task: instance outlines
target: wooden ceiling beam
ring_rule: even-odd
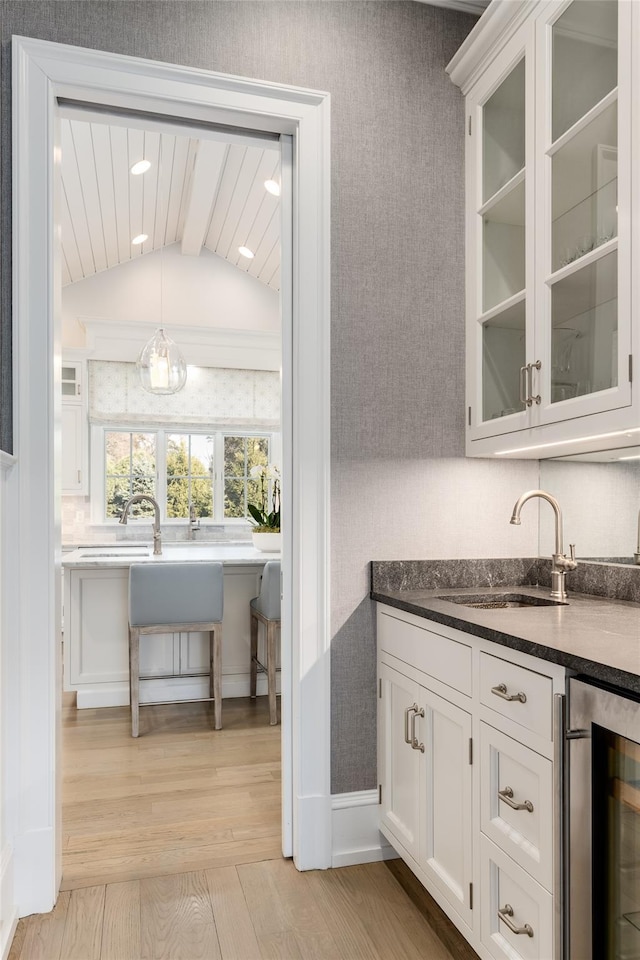
[[[228,149],[227,144],[211,140],[200,140],[190,184],[190,189],[181,241],[181,254],[188,256],[198,256],[204,244],[208,231],[213,208]]]

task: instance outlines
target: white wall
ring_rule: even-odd
[[[276,332],[280,330],[279,294],[220,257],[204,248],[198,257],[182,257],[178,243],[65,287],[62,293],[63,348],[81,348],[85,346],[85,332],[77,318],[100,318],[127,322],[163,323],[168,329],[183,326]]]

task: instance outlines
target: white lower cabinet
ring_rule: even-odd
[[[128,626],[128,568],[74,567],[65,569],[65,644],[65,690],[76,691],[78,708],[123,705],[129,702]],[[140,654],[141,687],[140,702],[167,701],[208,696],[209,642],[206,633],[190,632],[141,636]],[[249,602],[259,591],[260,566],[232,566],[224,571],[224,603],[222,673],[223,677],[223,697],[249,696],[250,642]],[[266,693],[266,679],[258,677],[258,694]]]
[[[414,615],[378,604],[378,670],[379,682],[378,759],[381,811],[380,830],[482,958],[560,960],[558,919],[554,913],[555,851],[561,839],[554,823],[554,694],[564,695],[565,669]]]
[[[549,960],[554,956],[552,923],[553,911],[552,897],[550,893],[485,837],[480,837],[481,875],[481,942],[491,956],[503,960]]]

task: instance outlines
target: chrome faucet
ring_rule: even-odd
[[[554,497],[542,490],[532,490],[523,494],[518,500],[514,506],[510,524],[521,525],[520,512],[522,507],[529,499],[537,497],[550,502],[555,514],[555,551],[552,557],[552,587],[550,596],[554,599],[566,601],[567,597],[565,585],[565,575],[567,571],[574,570],[578,565],[575,559],[575,544],[570,544],[570,559],[564,555],[563,544],[562,516],[559,504]]]
[[[638,516],[638,533],[637,552],[634,553],[634,561],[636,565],[640,565],[640,510]]]
[[[128,513],[130,508],[135,502],[148,501],[153,505],[154,510],[153,533],[153,551],[154,555],[161,555],[162,551],[160,521],[160,512],[158,503],[152,495],[142,493],[132,495],[124,506],[119,522],[121,524],[127,525]]]
[[[195,532],[200,529],[200,519],[197,515],[195,505],[192,504],[190,507],[188,536],[191,540],[195,539]]]

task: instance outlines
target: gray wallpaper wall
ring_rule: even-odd
[[[328,90],[332,96],[332,414],[333,519],[332,544],[334,639],[332,654],[332,773],[334,793],[375,786],[375,645],[365,563],[371,558],[535,554],[535,526],[501,530],[502,513],[524,488],[537,485],[537,465],[463,461],[463,113],[461,97],[443,69],[475,21],[472,17],[408,0],[346,0],[342,2],[235,0],[60,0],[56,2],[2,0],[1,194],[0,255],[5,365],[10,299],[10,35],[18,34]]]

